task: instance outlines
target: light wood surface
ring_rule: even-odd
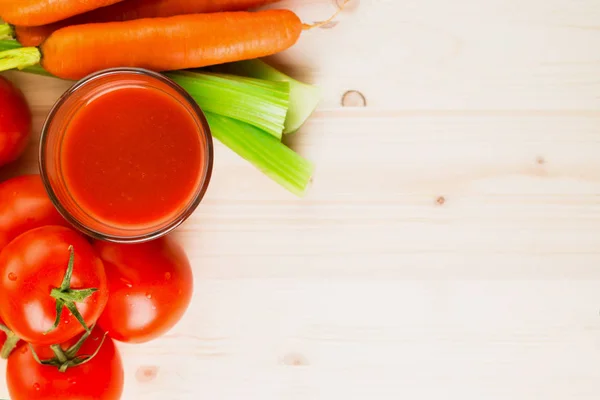
[[[126,372],[125,399],[170,400],[472,399],[555,400],[600,398],[600,25],[600,1],[588,0],[353,0],[334,28],[306,32],[298,45],[274,61],[323,88],[324,102],[304,129],[290,140],[294,147],[317,164],[313,187],[305,199],[295,199],[221,145],[217,145],[215,173],[207,197],[195,215],[176,234],[187,249],[194,266],[196,293],[186,318],[164,338],[142,346],[121,346]],[[68,83],[12,72],[8,75],[25,90],[35,112],[36,133],[49,109]],[[335,10],[331,0],[284,1],[310,23]],[[342,107],[342,95],[352,89],[365,96],[367,107]],[[36,170],[34,145],[19,170]],[[347,105],[360,105],[360,95],[347,96]],[[0,399],[8,394],[0,382]]]

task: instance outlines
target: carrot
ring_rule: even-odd
[[[48,24],[58,21],[92,10],[114,4],[124,0],[0,0],[0,18],[6,22],[14,25],[23,26],[36,26]]]
[[[255,12],[230,12],[182,15],[171,17],[70,26],[57,30],[39,47],[26,47],[0,52],[0,71],[16,68],[21,69],[39,64],[51,74],[64,79],[80,79],[90,74],[107,68],[126,67],[135,67],[158,71],[166,71],[201,67],[264,57],[286,50],[297,42],[302,31],[325,25],[337,15],[350,0],[344,0],[343,6],[329,19],[312,25],[303,24],[296,14],[288,10],[270,10]]]
[[[25,47],[0,53],[0,70],[25,67],[39,62],[50,73],[63,79],[79,79],[97,71],[113,67],[138,67],[158,71],[165,71],[200,67],[267,56],[285,50],[297,42],[304,27],[297,15],[288,10],[268,10],[256,12],[232,12],[184,15],[171,17],[72,26],[63,28],[55,32],[39,47]]]
[[[24,46],[38,46],[55,31],[66,26],[77,25],[89,23],[112,22],[146,18],[167,17],[186,14],[221,12],[228,11],[241,11],[266,5],[279,0],[198,0],[194,1],[186,0],[130,0],[101,8],[54,23],[35,27],[15,26],[16,39]]]

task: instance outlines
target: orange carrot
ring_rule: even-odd
[[[79,79],[103,69],[121,67],[136,67],[159,71],[166,71],[201,67],[264,57],[283,51],[295,44],[304,30],[323,26],[335,18],[350,0],[344,0],[343,4],[333,16],[326,20],[311,25],[303,24],[296,14],[288,10],[270,10],[255,12],[230,12],[182,15],[165,18],[152,18],[127,21],[77,25],[56,30],[40,47],[23,47],[0,52],[0,71],[17,68],[21,69],[39,64],[50,74],[66,79]]]
[[[92,10],[114,4],[124,0],[0,0],[0,18],[6,22],[14,25],[23,26],[36,26],[48,24],[58,21]]]
[[[160,71],[194,68],[268,56],[284,50],[296,43],[305,27],[296,14],[288,10],[268,10],[255,12],[231,12],[183,15],[166,18],[142,19],[129,21],[79,25],[63,28],[55,32],[39,47],[26,47],[0,52],[0,71],[15,68],[22,68],[39,63],[50,73],[63,79],[80,79],[91,73],[111,67],[137,67]]]
[[[221,12],[228,11],[241,11],[266,5],[280,0],[198,0],[194,1],[186,0],[130,0],[98,9],[51,24],[33,27],[15,26],[16,39],[24,46],[39,46],[51,34],[58,29],[68,26],[92,23],[123,21],[146,18],[167,17],[186,14]]]

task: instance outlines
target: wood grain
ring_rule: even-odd
[[[295,199],[219,144],[214,175],[207,197],[195,215],[176,234],[187,249],[194,266],[196,290],[193,304],[182,323],[164,338],[144,346],[121,346],[126,367],[126,399],[298,400],[343,399],[596,399],[600,398],[600,176],[600,43],[600,3],[595,0],[354,0],[332,28],[306,32],[298,46],[272,60],[301,78],[323,86],[324,101],[309,123],[289,142],[318,165],[312,188],[306,199]],[[48,110],[68,84],[52,79],[9,73],[26,92],[34,110],[36,133]],[[332,1],[284,0],[308,22],[321,20],[335,9]],[[2,172],[5,176],[37,168],[35,144],[19,166]],[[351,89],[363,94],[367,107],[342,107],[342,96]],[[0,398],[8,395],[0,382]]]

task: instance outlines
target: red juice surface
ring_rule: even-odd
[[[203,152],[196,122],[192,116],[175,98],[155,88],[126,86],[108,91],[92,99],[77,111],[66,130],[61,149],[61,166],[67,189],[74,201],[97,220],[126,227],[136,227],[158,224],[180,212],[192,199],[201,178]]]

